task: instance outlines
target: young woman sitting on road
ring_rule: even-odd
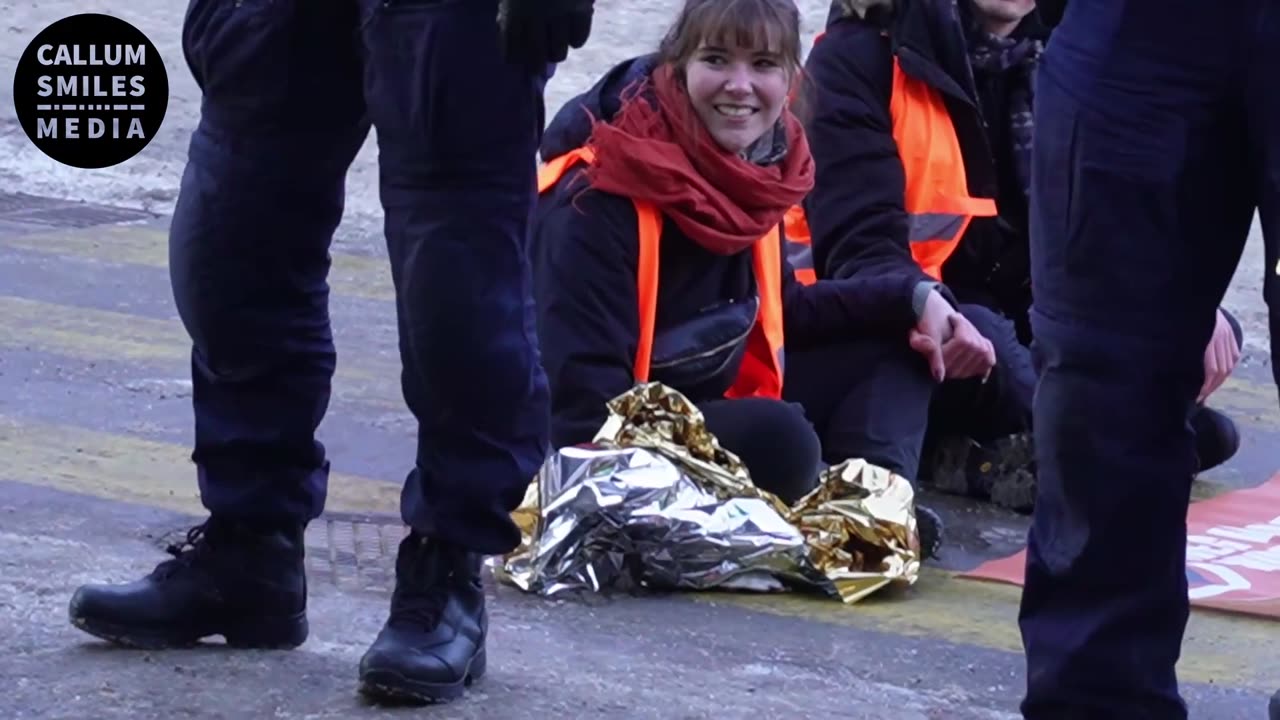
[[[892,440],[851,436],[825,448],[803,410],[808,403],[826,404],[825,393],[875,394],[856,381],[867,357],[907,354],[920,363],[941,344],[946,312],[920,309],[916,281],[908,275],[799,283],[786,257],[782,227],[785,212],[812,188],[814,165],[803,130],[787,104],[800,64],[799,15],[791,0],[689,0],[656,54],[629,60],[611,69],[590,90],[568,102],[546,130],[532,252],[539,339],[552,390],[552,442],[558,447],[590,441],[606,418],[606,402],[642,381],[660,381],[684,393],[704,413],[710,431],[745,463],[756,485],[793,502],[813,487],[821,465],[856,456],[900,472],[900,458],[876,456],[876,447]],[[811,348],[846,348],[832,378],[809,376],[793,362]],[[928,553],[937,538],[937,516],[920,511],[922,544]],[[784,391],[784,379],[808,397]]]

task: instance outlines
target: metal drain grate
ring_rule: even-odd
[[[399,543],[409,531],[397,515],[374,516],[341,513],[326,513],[308,525],[305,536],[307,574],[310,581],[326,581],[345,591],[389,594],[394,589],[395,563]],[[188,525],[148,536],[152,543],[162,550],[170,544],[180,543],[188,533]]]
[[[399,543],[409,531],[398,516],[366,516],[340,513],[324,514],[319,520],[310,524],[306,533],[308,575],[315,579],[324,578],[343,590],[380,593],[390,593],[394,586],[395,561]]]

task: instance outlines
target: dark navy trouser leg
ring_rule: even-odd
[[[1255,204],[1254,181],[1241,167],[1253,153],[1247,145],[1241,48],[1260,7],[1251,1],[1208,14],[1189,0],[1145,4],[1132,0],[1075,0],[1051,42],[1037,81],[1032,220],[1034,357],[1039,375],[1033,412],[1039,479],[1020,620],[1027,658],[1028,686],[1022,709],[1026,718],[1186,718],[1174,672],[1189,611],[1185,563],[1187,506],[1196,459],[1189,419],[1203,376],[1203,352],[1247,236]]]
[[[929,440],[951,434],[960,434],[983,444],[1009,435],[1030,430],[1033,397],[1036,379],[1028,349],[1018,341],[1015,322],[982,305],[962,304],[959,309],[977,331],[993,343],[997,363],[985,384],[978,377],[947,381],[938,389],[931,408]]]
[[[819,435],[823,462],[834,466],[851,458],[861,458],[906,477],[914,486],[918,480],[921,452],[928,423],[930,404],[937,387],[922,357],[909,348],[904,340],[864,338],[843,343],[832,343],[791,351],[787,354],[787,374],[783,393],[788,402],[800,404]]]
[[[327,410],[335,358],[327,308],[328,246],[343,209],[345,173],[373,123],[378,135],[381,195],[397,302],[405,399],[420,424],[417,459],[404,488],[401,514],[416,529],[491,554],[513,549],[519,534],[509,517],[547,451],[548,398],[533,327],[525,236],[533,201],[536,150],[543,123],[542,93],[550,68],[537,72],[504,63],[497,57],[496,0],[359,0],[319,4],[288,0],[193,0],[184,31],[184,49],[205,95],[172,231],[171,263],[178,310],[192,336],[197,436],[195,453],[205,505],[218,514],[308,520],[323,508],[329,462],[313,433]]]
[[[327,485],[328,461],[314,434],[328,407],[335,356],[328,315],[328,247],[343,210],[345,172],[368,132],[361,94],[355,8],[341,3],[311,3],[298,0],[191,0],[182,34],[185,57],[203,94],[200,120],[192,138],[170,232],[170,269],[176,307],[193,341],[192,368],[196,463],[202,500],[211,513],[243,519],[307,521],[322,512]]]
[[[498,57],[497,0],[364,0],[366,52],[365,92],[380,148],[381,197],[386,215],[386,235],[397,295],[405,398],[420,424],[416,462],[406,481],[400,506],[405,521],[420,531],[493,555],[515,549],[520,536],[508,513],[517,507],[549,448],[549,392],[537,349],[527,245],[527,229],[535,195],[536,152],[543,126],[543,90],[547,74],[504,62]]]
[[[1255,60],[1247,67],[1246,106],[1249,123],[1250,169],[1256,192],[1259,216],[1264,236],[1265,251],[1264,268],[1264,298],[1269,310],[1269,330],[1273,377],[1280,392],[1280,93],[1275,92],[1275,70],[1280,67],[1280,8],[1271,2],[1261,13],[1257,32],[1252,45]]]

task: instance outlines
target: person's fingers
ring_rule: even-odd
[[[958,344],[952,348],[950,353],[944,356],[945,358],[948,377],[957,378],[964,378],[971,377],[979,371],[982,363],[980,353],[974,348],[966,347],[962,344]]]
[[[1218,367],[1219,377],[1218,384],[1220,385],[1231,371],[1234,365],[1231,344],[1224,341],[1218,343],[1217,353],[1218,355]]]
[[[915,351],[925,357],[930,367],[930,371],[936,382],[941,382],[945,377],[946,367],[941,346],[928,335],[917,330],[913,329],[909,336],[909,346]]]
[[[1218,348],[1217,375],[1211,391],[1215,391],[1222,386],[1233,371],[1238,360],[1237,350],[1235,346],[1233,337],[1224,337]]]
[[[965,368],[966,377],[974,377],[982,375],[986,370],[988,366],[985,356],[981,352],[970,355]]]
[[[949,367],[955,365],[960,359],[960,355],[962,344],[953,339],[942,344],[941,348],[945,359]]]
[[[988,358],[988,342],[979,335],[968,333],[958,337],[944,349],[949,351],[946,357],[947,367],[949,376],[958,378],[973,377],[983,373],[989,365]]]
[[[909,331],[908,340],[909,346],[914,350],[918,352],[925,352],[930,348],[933,343],[932,339],[926,334],[914,328]]]
[[[1204,383],[1201,389],[1200,396],[1197,402],[1203,402],[1217,387],[1220,383],[1220,379],[1221,373],[1218,353],[1216,347],[1211,347],[1209,352],[1206,357],[1205,364]]]

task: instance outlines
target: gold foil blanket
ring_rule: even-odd
[[[816,488],[791,507],[753,484],[744,465],[707,430],[700,412],[683,395],[658,383],[646,383],[610,401],[608,418],[591,444],[560,449],[549,456],[513,517],[522,530],[523,543],[494,567],[498,577],[526,591],[549,596],[568,590],[598,592],[626,582],[654,588],[691,590],[794,587],[813,589],[852,604],[892,583],[915,584],[920,565],[912,488],[905,478],[855,458],[822,471]]]

